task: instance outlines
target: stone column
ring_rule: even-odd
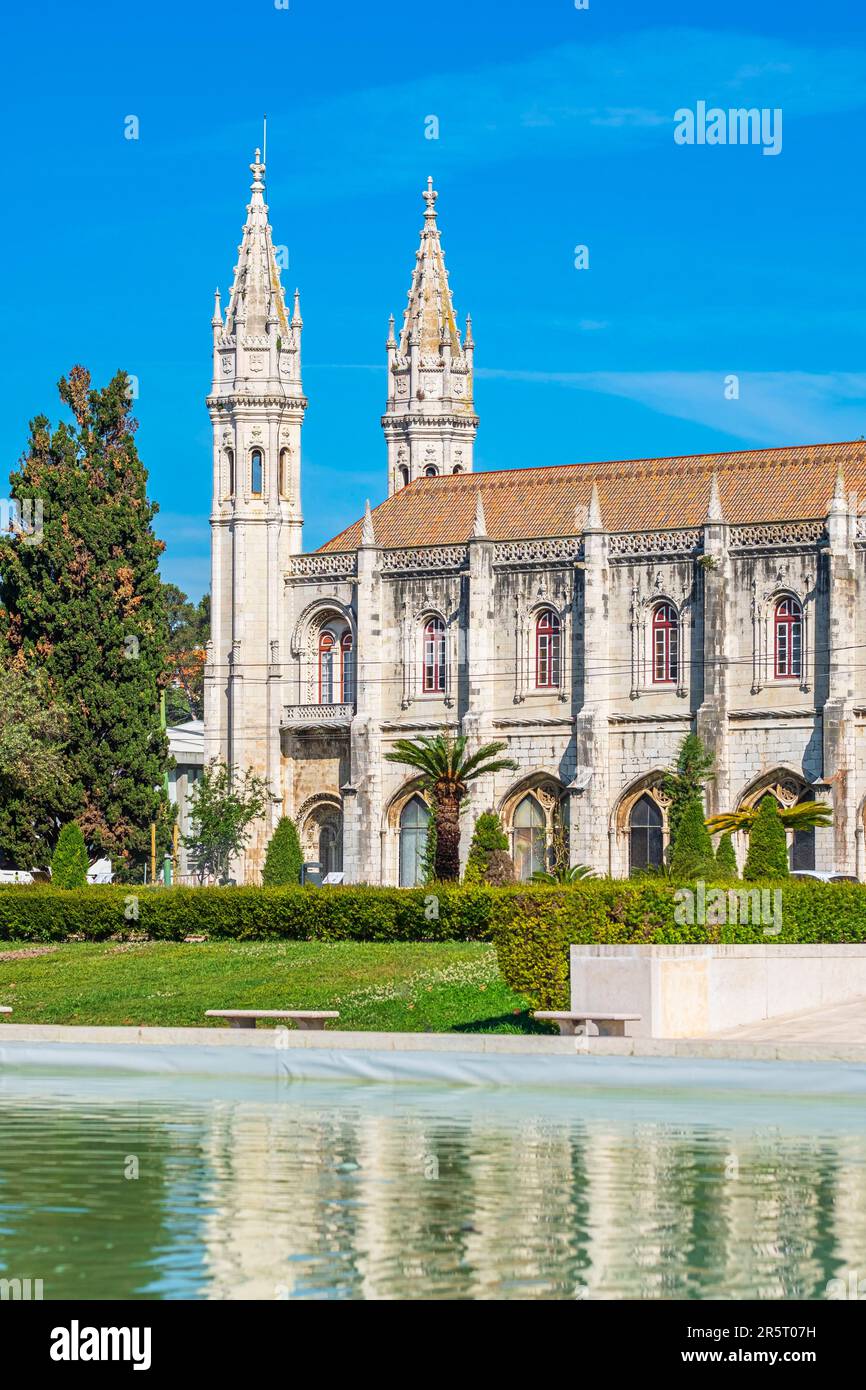
[[[381,738],[382,686],[385,672],[382,662],[382,604],[381,579],[378,571],[379,549],[376,544],[368,502],[357,555],[356,607],[357,617],[356,712],[352,720],[350,735],[351,770],[348,785],[343,788],[344,834],[344,870],[347,882],[379,883],[381,870],[380,831],[382,812],[382,742]]]
[[[608,830],[610,814],[609,732],[610,666],[610,598],[607,536],[603,529],[597,485],[593,484],[592,496],[584,534],[583,584],[583,670],[575,732],[575,777],[569,789],[571,793],[569,841],[570,862],[587,864],[601,874],[607,874],[611,868]]]
[[[823,776],[831,786],[834,817],[832,855],[834,862],[817,865],[852,874],[855,870],[857,798],[854,715],[853,710],[856,649],[856,574],[854,544],[854,522],[849,510],[843,478],[840,470],[826,521],[828,544],[826,552],[826,633],[827,694],[823,709]],[[826,860],[828,846],[821,844],[822,834],[819,829],[816,833],[816,856],[821,849]],[[824,651],[820,639],[814,644],[819,668]]]
[[[706,748],[714,757],[714,779],[707,784],[706,793],[708,814],[730,809],[730,774],[728,724],[728,667],[730,647],[728,637],[728,613],[730,578],[730,564],[728,552],[728,528],[724,520],[719,495],[717,475],[713,474],[708,509],[703,531],[703,554],[698,561],[702,578],[700,588],[702,599],[703,657],[702,699],[696,715],[696,733]]]
[[[465,650],[467,701],[461,724],[463,733],[469,738],[469,750],[473,751],[496,738],[490,712],[494,705],[495,683],[495,634],[496,630],[494,558],[495,544],[487,535],[480,490],[477,497],[474,533],[468,544],[469,570],[464,609],[465,630],[461,632],[461,648]],[[461,830],[461,865],[465,865],[477,816],[494,805],[494,776],[481,778],[471,784],[469,794],[464,803]]]

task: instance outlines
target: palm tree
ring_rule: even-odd
[[[825,804],[817,802],[802,802],[789,808],[778,807],[778,814],[783,826],[788,829],[799,830],[808,830],[819,827],[831,826],[833,822],[832,809]],[[704,823],[712,836],[721,832],[744,830],[748,833],[752,828],[758,816],[758,807],[750,807],[737,811],[721,813],[708,818]]]
[[[466,755],[467,735],[453,736],[446,731],[431,737],[422,737],[415,740],[403,739],[396,741],[393,750],[384,755],[387,760],[413,767],[421,773],[420,785],[432,797],[434,822],[436,830],[435,875],[437,880],[456,881],[459,877],[459,822],[460,804],[471,782],[482,776],[519,766],[513,759],[498,756],[508,745],[504,742],[494,742],[484,745],[472,754]]]
[[[596,877],[595,871],[588,865],[557,865],[548,870],[536,870],[532,875],[532,880],[543,883],[554,884],[568,884],[582,880]]]

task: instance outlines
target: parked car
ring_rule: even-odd
[[[798,877],[815,879],[822,882],[851,882],[856,883],[860,881],[853,875],[842,873],[824,871],[808,870],[793,870],[789,877]]]

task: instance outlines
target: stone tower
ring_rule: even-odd
[[[301,428],[307,403],[301,385],[301,320],[297,290],[291,319],[287,313],[264,195],[264,166],[256,149],[250,199],[224,321],[217,290],[213,319],[213,378],[207,405],[213,428],[212,571],[212,633],[205,673],[205,758],[220,757],[243,772],[248,767],[267,778],[275,796],[281,797],[280,738],[283,620],[283,582],[290,556],[303,548],[300,484]],[[281,811],[278,804],[248,851],[245,872],[255,874],[270,827]]]
[[[437,196],[430,177],[424,197],[427,206],[399,343],[395,336],[393,314],[389,322],[388,347],[388,401],[382,422],[388,448],[388,492],[390,496],[415,478],[472,471],[474,441],[478,423],[473,404],[473,368],[474,346],[469,316],[462,345],[456,323],[435,208]]]

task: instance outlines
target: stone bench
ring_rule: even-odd
[[[599,1036],[618,1037],[626,1037],[625,1024],[631,1021],[640,1021],[642,1015],[630,1013],[615,1013],[551,1011],[534,1011],[533,1016],[535,1020],[557,1022],[561,1036],[588,1035],[588,1023],[594,1023],[597,1027]]]
[[[323,1030],[327,1020],[339,1018],[339,1011],[268,1010],[207,1010],[205,1016],[226,1019],[233,1028],[255,1028],[258,1019],[292,1020],[301,1030]]]

